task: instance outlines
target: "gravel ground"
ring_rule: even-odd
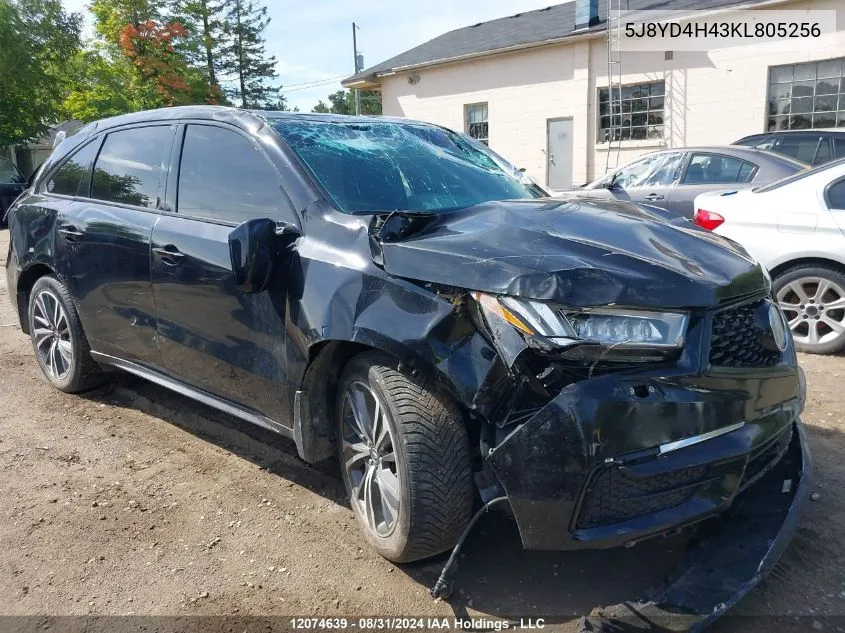
[[[298,460],[293,444],[137,379],[118,374],[108,386],[82,396],[65,395],[49,387],[37,367],[28,339],[18,328],[3,279],[0,288],[0,544],[0,615],[299,615],[322,616],[395,615],[435,617],[474,616],[552,616],[569,621],[550,628],[574,631],[576,618],[596,606],[632,598],[665,575],[684,547],[681,540],[658,540],[620,551],[568,553],[522,552],[515,527],[501,516],[485,518],[467,545],[458,578],[460,590],[450,603],[432,600],[427,593],[446,558],[396,567],[364,548],[334,463],[315,468]],[[845,424],[839,391],[845,375],[845,358],[801,356],[809,387],[809,402],[804,416],[815,461],[815,497],[793,543],[771,577],[734,610],[745,615],[804,615],[814,630],[844,630],[845,604]],[[717,624],[718,631],[770,630],[763,618],[732,618]],[[0,253],[5,254],[9,233],[0,230]]]

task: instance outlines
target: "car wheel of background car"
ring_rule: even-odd
[[[821,354],[829,354],[837,352],[845,348],[845,275],[837,270],[828,267],[808,265],[790,268],[774,280],[774,293],[778,304],[784,313],[789,324],[797,349],[803,352]]]
[[[54,277],[44,276],[36,281],[30,294],[28,313],[31,340],[39,365],[49,382],[59,390],[69,393],[80,392],[98,385],[103,381],[104,376],[98,365],[91,358],[89,345],[82,329],[76,310],[64,285]]]
[[[344,370],[339,386],[337,407],[338,425],[337,441],[340,464],[350,503],[368,542],[380,555],[393,562],[407,562],[438,554],[454,546],[470,518],[474,494],[467,432],[454,405],[444,396],[434,390],[424,377],[397,369],[397,362],[379,352],[368,352],[352,359]]]

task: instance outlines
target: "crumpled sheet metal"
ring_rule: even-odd
[[[492,202],[440,215],[404,213],[389,214],[378,227],[372,227],[374,258],[390,274],[473,290],[558,302],[567,306],[580,307],[615,304],[649,307],[710,307],[727,298],[758,290],[766,283],[761,268],[736,244],[691,225],[676,226],[632,203],[575,199],[567,201],[533,200]]]

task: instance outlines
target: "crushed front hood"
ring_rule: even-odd
[[[661,307],[710,307],[732,297],[761,290],[767,282],[759,266],[737,244],[691,225],[673,225],[633,203],[575,198],[564,200],[537,200],[492,202],[453,212],[439,214],[395,213],[376,217],[370,232],[374,260],[391,275],[473,290],[551,301],[579,307],[613,304]]]

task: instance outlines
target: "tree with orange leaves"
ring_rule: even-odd
[[[139,24],[128,23],[121,29],[118,40],[122,52],[137,69],[143,79],[151,83],[165,105],[181,105],[197,103],[216,103],[220,101],[219,87],[207,85],[200,71],[189,66],[184,58],[176,50],[176,41],[189,35],[188,30],[178,21],[162,24],[154,20],[147,20]]]

